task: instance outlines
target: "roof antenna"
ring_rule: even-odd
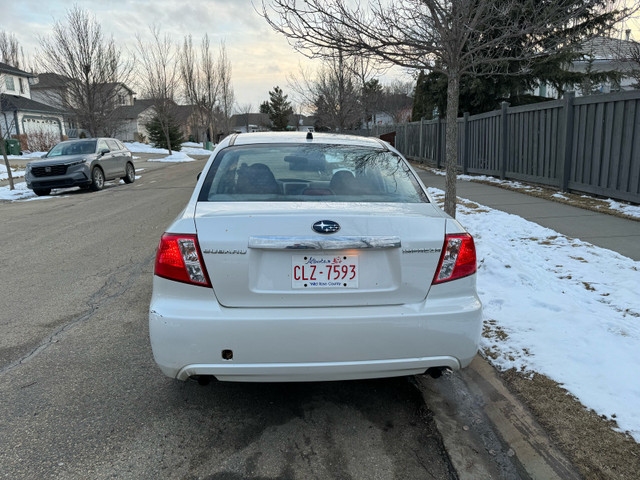
[[[308,131],[306,137],[307,140],[313,140],[313,135],[311,131]]]

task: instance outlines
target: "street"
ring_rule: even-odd
[[[424,401],[419,382],[412,378],[349,382],[282,384],[252,384],[214,383],[203,387],[194,382],[183,383],[164,377],[154,364],[148,339],[147,315],[155,253],[161,233],[186,204],[204,160],[183,164],[137,162],[139,179],[130,186],[111,182],[99,193],[72,191],[57,196],[21,202],[0,202],[1,233],[0,374],[0,478],[21,479],[50,478],[86,479],[91,478],[363,478],[457,478],[432,415]]]

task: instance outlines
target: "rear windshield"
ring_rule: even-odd
[[[429,202],[427,198],[403,159],[393,153],[379,149],[348,146],[324,145],[271,145],[232,146],[219,153],[208,173],[199,196],[199,201],[219,202],[242,201],[281,201],[366,202],[399,202],[414,203]]]
[[[66,143],[60,143],[55,146],[48,152],[47,157],[51,157],[69,155],[79,155],[96,153],[96,140],[87,140],[83,141]]]

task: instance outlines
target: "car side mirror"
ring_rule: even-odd
[[[100,156],[104,156],[106,154],[110,152],[110,150],[108,149],[102,149],[100,152]]]

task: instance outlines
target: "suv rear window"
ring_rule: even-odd
[[[240,201],[290,201],[357,202],[405,202],[412,203],[429,202],[427,198],[403,159],[393,153],[381,149],[336,145],[283,145],[258,145],[229,147],[218,154],[208,173],[199,196],[199,201],[219,202]]]

